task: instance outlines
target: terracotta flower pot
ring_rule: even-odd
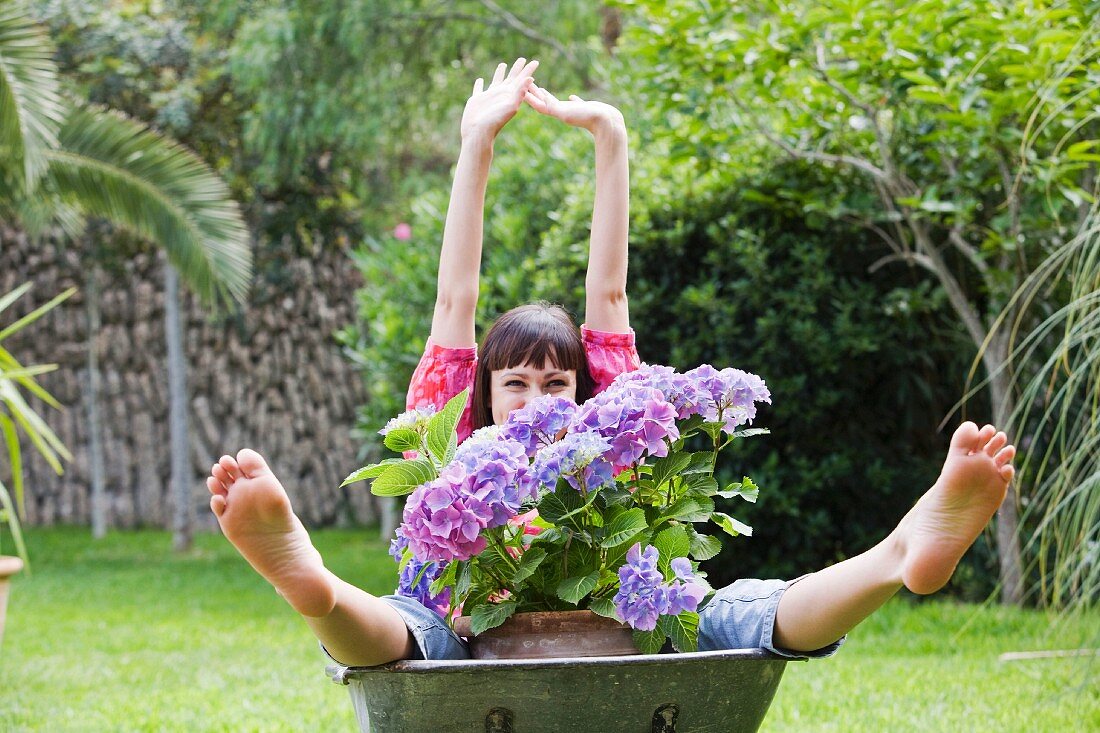
[[[626,625],[586,610],[574,611],[516,613],[501,625],[477,635],[472,634],[469,616],[457,617],[454,627],[457,634],[467,638],[472,658],[478,659],[535,659],[633,655],[640,653],[633,643],[632,630]]]
[[[0,556],[0,642],[2,642],[5,623],[6,610],[10,584],[10,577],[20,571],[23,567],[23,562],[20,558],[11,556]]]

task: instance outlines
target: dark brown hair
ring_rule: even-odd
[[[490,383],[492,371],[528,365],[541,369],[549,362],[563,370],[576,370],[576,402],[581,403],[592,396],[594,386],[579,330],[562,306],[540,301],[511,309],[499,317],[490,328],[480,347],[472,400],[472,417],[474,429],[493,424]]]

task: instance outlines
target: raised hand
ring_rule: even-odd
[[[538,60],[527,61],[523,58],[518,58],[509,70],[506,63],[499,64],[489,85],[486,89],[483,78],[477,78],[471,96],[466,103],[461,122],[460,131],[463,138],[482,135],[491,140],[516,113],[533,83],[532,75],[538,66]]]
[[[560,100],[547,90],[536,85],[532,84],[524,99],[532,108],[541,113],[558,119],[568,124],[582,128],[594,133],[602,127],[623,126],[623,117],[619,110],[609,104],[592,100],[585,100],[576,95],[572,95],[566,100]]]

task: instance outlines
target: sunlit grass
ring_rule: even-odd
[[[356,724],[347,692],[324,677],[325,661],[307,628],[218,535],[199,536],[195,551],[181,558],[171,555],[169,535],[159,532],[120,533],[94,544],[85,529],[34,530],[27,536],[36,574],[16,580],[0,662],[0,731],[310,731],[354,730]],[[763,731],[1055,731],[1100,729],[1099,658],[998,663],[1002,652],[1044,648],[1069,648],[1097,635],[1100,615],[1081,616],[1052,634],[1050,617],[1043,613],[938,602],[918,604],[896,601],[858,628],[835,659],[790,664]],[[313,535],[332,570],[378,594],[393,589],[394,567],[372,531],[322,531]]]

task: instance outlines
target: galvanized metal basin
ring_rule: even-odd
[[[376,667],[328,667],[332,680],[349,686],[360,729],[366,733],[537,733],[589,731],[596,733],[708,733],[757,731],[775,694],[787,661],[760,648],[675,654],[526,660],[404,661]]]

